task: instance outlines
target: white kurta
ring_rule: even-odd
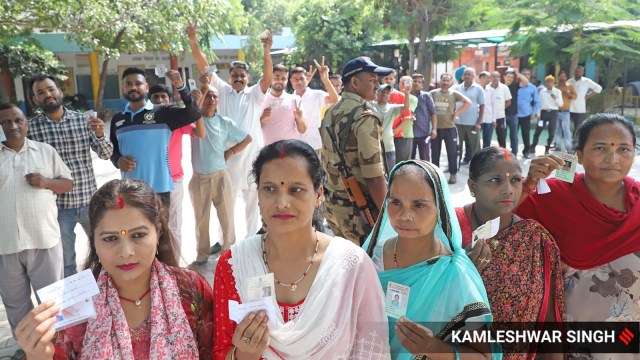
[[[260,122],[260,106],[265,96],[260,87],[259,81],[256,85],[246,87],[243,91],[237,92],[226,82],[217,76],[213,76],[212,85],[219,91],[219,98],[218,113],[233,120],[251,136],[253,140],[244,150],[233,156],[227,162],[228,167],[233,183],[237,190],[242,190],[249,189],[252,181],[249,177],[253,161],[263,146],[263,139]],[[229,144],[228,147],[232,146],[234,144]]]

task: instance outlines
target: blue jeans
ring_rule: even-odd
[[[89,219],[88,214],[89,206],[87,206],[76,208],[65,209],[58,207],[58,221],[60,228],[61,240],[63,247],[64,271],[64,277],[67,277],[76,273],[77,273],[77,270],[75,248],[75,242],[76,238],[75,231],[76,224],[79,223],[89,237]]]
[[[516,113],[512,115],[506,115],[506,120],[509,131],[510,141],[512,152],[516,156],[518,153],[519,140],[518,137],[518,118]]]
[[[482,148],[490,147],[493,133],[493,124],[491,123],[482,123],[481,125],[482,135],[483,141]]]
[[[561,151],[572,150],[572,137],[570,117],[570,113],[567,111],[558,111],[558,122],[555,133],[555,137],[556,147]]]

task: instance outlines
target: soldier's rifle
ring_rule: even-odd
[[[340,178],[349,197],[349,199],[354,205],[356,212],[361,218],[365,227],[364,229],[367,234],[372,230],[375,223],[367,200],[362,191],[356,177],[352,174],[344,156],[338,145],[336,136],[331,125],[327,125],[326,128],[328,134],[331,140],[334,150],[341,160],[336,165],[340,173]]]

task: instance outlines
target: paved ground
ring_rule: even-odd
[[[186,190],[188,181],[191,177],[192,173],[190,162],[190,148],[189,143],[186,138],[183,144],[183,161],[185,176],[185,196],[183,204],[182,251],[181,262],[183,266],[195,260],[196,253],[194,216],[190,199]],[[0,302],[0,360],[9,359],[18,347],[12,336],[3,306]],[[461,206],[472,201],[466,183],[468,176],[468,166],[463,166],[458,173],[458,183],[450,187],[454,206]],[[109,180],[119,177],[119,173],[112,165],[110,161],[101,160],[94,157],[94,167],[99,187]],[[79,263],[83,261],[87,253],[87,237],[79,225],[76,229],[77,239],[76,250]],[[235,219],[238,239],[242,239],[246,234],[243,210],[244,206],[236,206]],[[217,257],[210,257],[208,264],[202,268],[202,273],[212,284]],[[213,239],[219,239],[219,229],[214,207],[212,209],[211,233]],[[640,179],[640,156],[637,156],[630,175],[636,179]],[[520,160],[525,175],[531,160]],[[443,148],[440,164],[447,166],[446,153]],[[538,155],[543,153],[545,147],[537,146]],[[546,142],[546,133],[541,136]]]

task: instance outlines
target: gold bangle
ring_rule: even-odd
[[[230,360],[237,360],[236,355],[237,348],[235,345],[231,351],[231,355]]]

